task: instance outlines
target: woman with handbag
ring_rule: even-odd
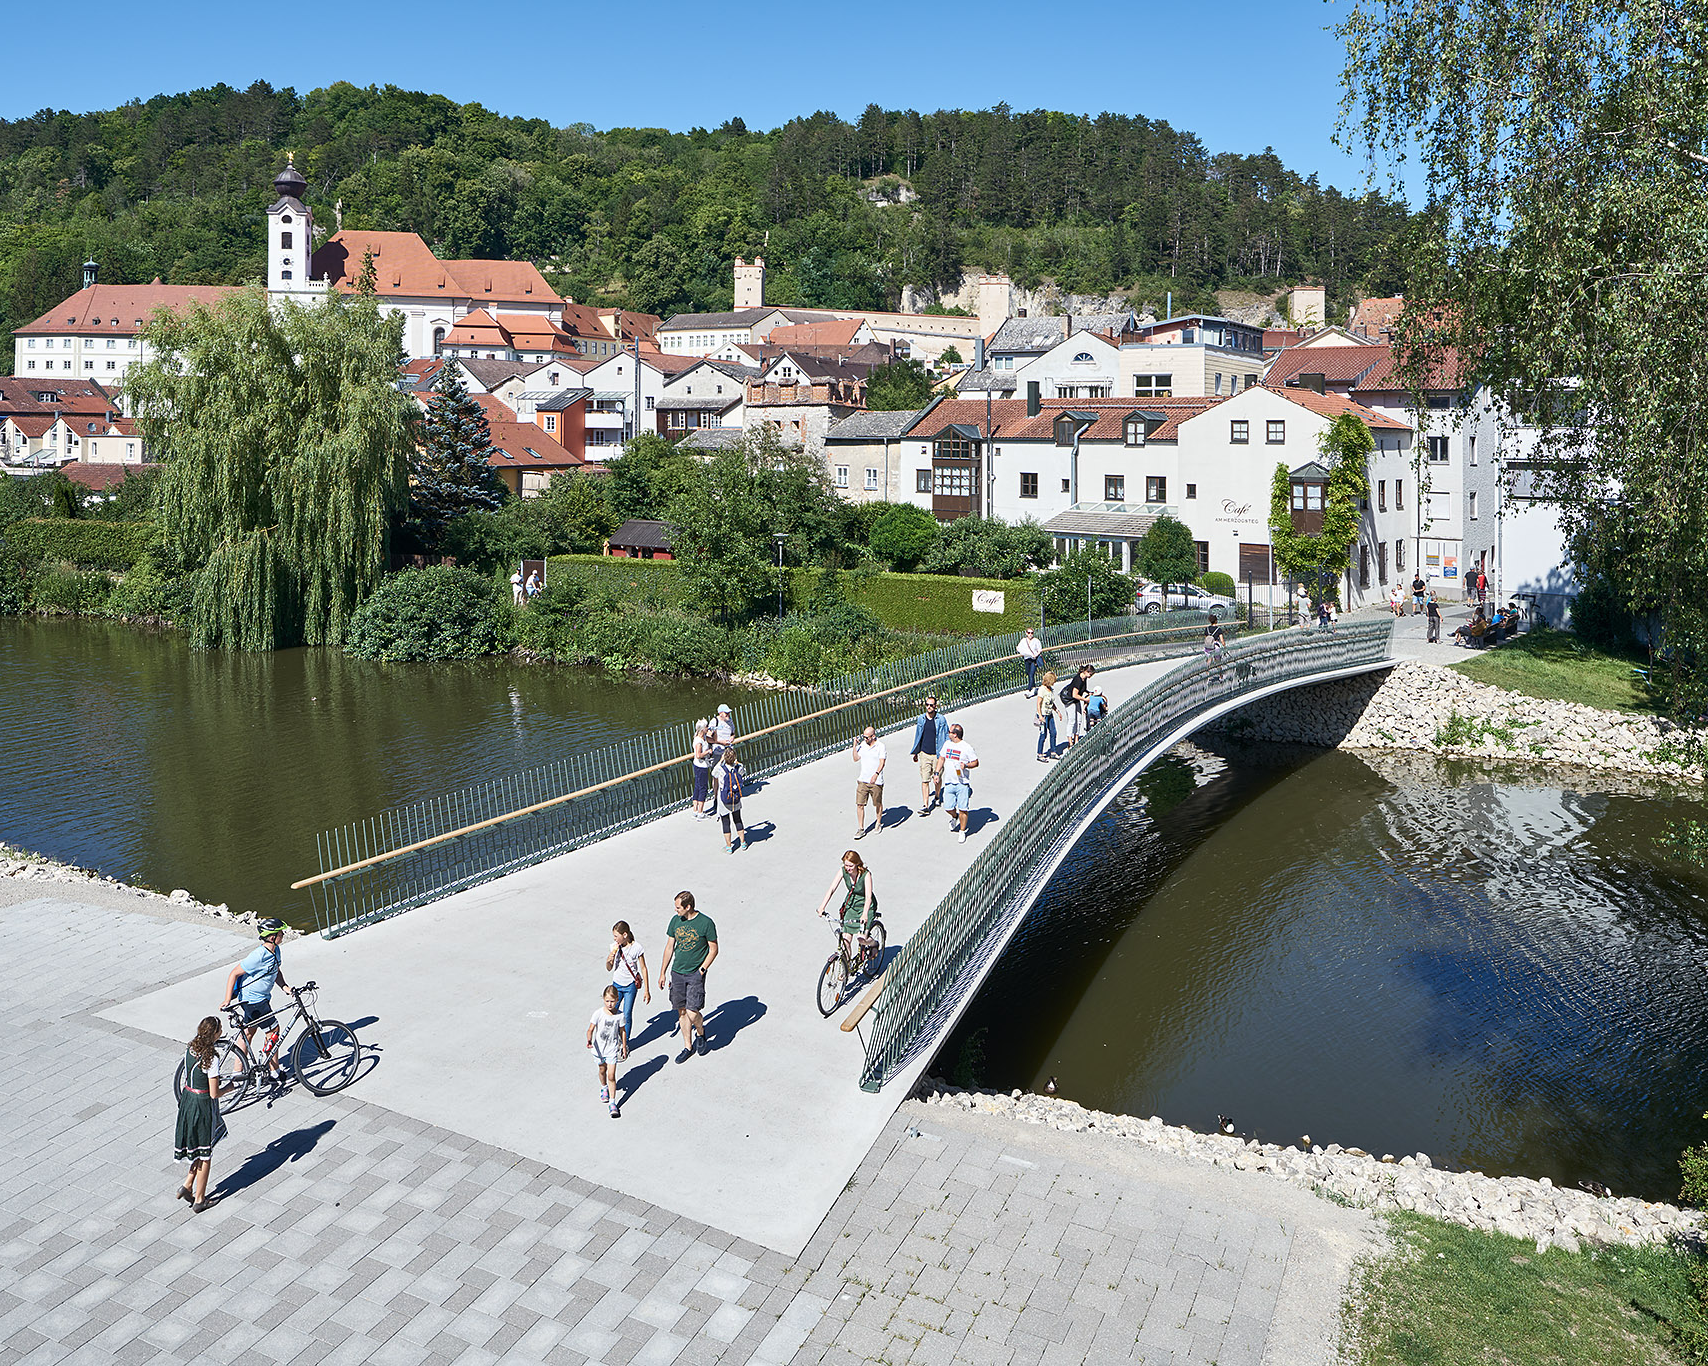
[[[1056,691],[1056,673],[1049,671],[1042,676],[1042,686],[1037,696],[1034,724],[1038,729],[1037,762],[1050,762],[1058,757],[1057,719],[1061,712],[1061,703]]]

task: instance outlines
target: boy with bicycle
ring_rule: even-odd
[[[241,1011],[244,1048],[253,1055],[250,1045],[258,1029],[264,1026],[277,1029],[277,1021],[271,1006],[271,996],[275,985],[288,993],[295,994],[283,978],[281,945],[284,933],[284,923],[276,918],[265,918],[258,925],[260,945],[231,970],[221,1010],[229,1008],[235,999]],[[266,1057],[272,1088],[276,1091],[282,1087],[282,1070],[277,1055]]]

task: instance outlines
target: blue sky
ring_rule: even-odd
[[[50,5],[10,6],[6,27],[11,51],[67,53],[68,41],[99,50],[99,59],[13,62],[0,88],[0,117],[19,118],[44,107],[82,111],[218,83],[243,87],[257,79],[305,91],[338,80],[427,90],[509,114],[610,126],[714,127],[733,114],[759,129],[823,108],[855,119],[869,101],[897,109],[1011,107],[1142,114],[1197,133],[1212,151],[1276,151],[1290,167],[1350,190],[1363,187],[1363,166],[1333,146],[1342,50],[1328,28],[1345,15],[1350,0],[1228,0],[1218,5],[1115,3],[936,5],[875,0],[856,5],[740,6],[676,2],[527,6],[381,0],[333,5],[161,3],[143,10],[96,0],[73,21]]]

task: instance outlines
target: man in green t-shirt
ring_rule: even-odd
[[[666,946],[661,962],[658,986],[665,990],[667,976],[670,1003],[677,1012],[685,1047],[675,1058],[676,1063],[685,1062],[696,1050],[703,1054],[707,1048],[703,1019],[706,973],[718,954],[717,930],[711,917],[697,912],[693,893],[684,890],[675,897],[676,912],[668,921]]]

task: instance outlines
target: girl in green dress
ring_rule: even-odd
[[[854,951],[854,937],[865,932],[877,910],[877,900],[872,874],[857,851],[849,850],[843,854],[841,871],[827,891],[818,912],[822,916],[826,915],[832,901],[840,890],[843,894],[839,917],[841,932],[851,955]]]
[[[180,1094],[175,1141],[175,1161],[190,1163],[189,1171],[177,1195],[192,1204],[193,1211],[200,1213],[207,1208],[206,1190],[213,1148],[227,1133],[218,1109],[219,1080],[214,1064],[214,1047],[222,1033],[222,1023],[217,1017],[209,1016],[201,1021],[195,1036],[187,1045],[184,1067],[184,1086]]]

